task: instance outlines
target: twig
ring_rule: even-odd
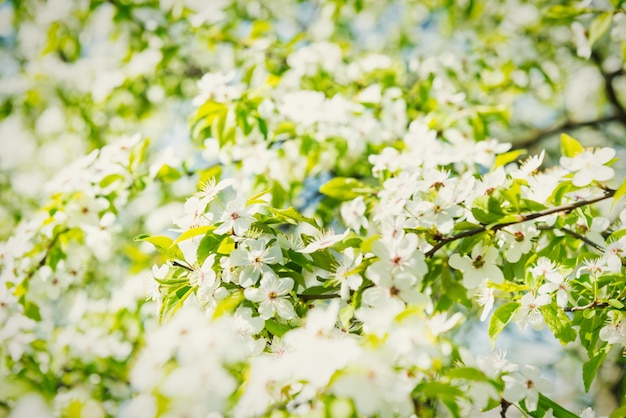
[[[30,280],[38,270],[42,268],[46,263],[49,257],[51,249],[52,249],[58,240],[60,236],[69,230],[69,228],[66,228],[54,235],[46,247],[44,255],[34,268],[27,274],[25,280]]]
[[[622,124],[626,125],[626,110],[620,101],[614,88],[613,81],[615,77],[622,75],[622,73],[618,71],[618,72],[607,73],[602,70],[602,66],[603,58],[597,51],[593,51],[591,57],[591,58],[597,66],[604,80],[605,88],[605,92],[612,107],[615,115]]]
[[[323,294],[315,295],[297,294],[298,299],[305,301],[316,300],[321,300],[338,298],[341,296],[338,294]]]
[[[564,131],[587,127],[594,127],[612,122],[623,122],[622,117],[618,115],[614,115],[592,120],[576,122],[569,120],[559,125],[543,130],[538,131],[535,135],[521,140],[513,141],[512,149],[519,149],[526,148],[535,144],[545,138],[559,133]]]
[[[596,249],[601,252],[603,252],[606,250],[599,244],[598,244],[584,236],[576,232],[564,227],[563,227],[559,229],[559,230],[582,241]]]
[[[580,200],[573,203],[552,208],[532,213],[525,215],[519,214],[519,220],[515,221],[497,224],[488,229],[495,231],[502,229],[508,226],[525,222],[536,219],[556,213],[563,212],[568,212],[580,207],[586,206],[610,198],[615,194],[615,190],[605,189],[604,195],[588,200]],[[428,258],[431,257],[440,249],[449,243],[463,238],[476,235],[488,231],[487,224],[455,235],[447,237],[441,238],[437,244],[424,255]]]
[[[506,413],[508,409],[511,405],[511,403],[502,398],[501,401],[501,408],[500,415],[502,418],[506,418]]]
[[[565,312],[570,312],[583,311],[589,309],[604,308],[609,306],[608,302],[604,302],[592,301],[592,302],[586,305],[569,307],[564,308]]]

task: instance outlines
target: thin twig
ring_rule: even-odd
[[[522,214],[518,215],[519,220],[515,221],[497,224],[488,229],[495,231],[502,229],[508,226],[525,222],[547,216],[555,213],[564,212],[569,212],[577,208],[589,205],[610,198],[615,194],[615,190],[605,189],[604,195],[588,200],[579,200],[573,203],[552,208],[524,215]],[[447,237],[441,238],[437,244],[424,255],[429,259],[440,249],[449,243],[457,240],[482,233],[488,231],[487,224],[482,226]]]
[[[626,125],[626,110],[619,99],[613,83],[614,78],[621,75],[623,73],[619,72],[607,73],[602,70],[602,63],[604,59],[597,51],[593,51],[591,57],[591,58],[598,68],[604,80],[605,91],[607,98],[613,109],[614,113],[622,124]]]
[[[533,145],[547,137],[566,131],[587,127],[594,127],[612,122],[622,122],[622,117],[618,115],[613,115],[611,116],[603,117],[598,119],[576,122],[568,120],[562,124],[536,132],[533,136],[520,140],[512,141],[512,149],[520,149],[527,148]]]
[[[297,294],[298,299],[305,301],[331,299],[338,298],[341,296],[338,294],[323,294],[315,295]]]
[[[565,311],[568,312],[585,311],[583,310],[591,309],[604,308],[609,306],[610,305],[606,302],[602,302],[594,301],[590,303],[589,304],[580,306],[568,307],[564,308]]]
[[[559,230],[582,241],[596,249],[601,252],[605,252],[605,248],[586,237],[576,232],[564,227],[560,228],[559,229]]]
[[[27,274],[25,280],[30,280],[38,270],[42,268],[46,263],[49,257],[50,252],[58,240],[60,236],[69,230],[69,228],[66,228],[54,235],[46,247],[44,255],[34,268]]]

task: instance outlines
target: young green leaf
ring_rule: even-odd
[[[517,310],[520,308],[521,304],[517,302],[509,302],[502,305],[495,310],[490,320],[488,332],[492,345],[495,344],[496,339],[510,321]]]
[[[594,356],[589,360],[583,364],[583,379],[585,391],[588,392],[593,381],[596,375],[598,369],[604,360],[607,354],[606,348],[603,348]]]
[[[575,139],[567,134],[563,133],[561,136],[561,152],[563,156],[568,157],[573,157],[581,153],[584,149],[582,145]]]
[[[591,23],[589,31],[589,42],[590,48],[607,32],[611,25],[613,18],[613,12],[604,12],[599,14],[595,17]]]
[[[564,345],[576,339],[576,333],[572,326],[569,318],[562,309],[553,303],[539,307],[541,312],[547,325],[559,341]]]
[[[340,177],[336,177],[331,180],[320,187],[320,193],[341,201],[351,200],[361,195],[366,195],[374,193],[374,189],[362,182],[353,178]]]

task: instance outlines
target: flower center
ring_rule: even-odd
[[[482,255],[478,255],[474,260],[472,263],[472,266],[477,269],[481,268],[484,266],[485,262]]]
[[[277,299],[278,297],[278,293],[275,291],[270,291],[268,294],[268,299],[273,300]]]

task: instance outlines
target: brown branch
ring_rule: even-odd
[[[568,307],[564,308],[565,312],[570,312],[583,311],[589,309],[605,308],[609,306],[611,306],[606,302],[592,301],[594,302],[588,303],[590,304],[580,306]]]
[[[585,127],[594,127],[608,123],[613,122],[623,121],[621,116],[617,115],[613,115],[593,120],[583,121],[576,122],[569,120],[559,125],[536,132],[533,136],[520,140],[512,141],[512,149],[521,149],[529,147],[548,137],[568,130],[572,130]]]
[[[196,271],[191,267],[178,261],[173,261],[172,264],[172,266],[176,267],[180,267],[189,271]]]
[[[305,301],[318,300],[333,299],[338,298],[341,296],[338,294],[325,294],[313,295],[297,294],[298,299]]]
[[[602,63],[604,59],[597,51],[593,51],[591,57],[592,61],[596,64],[604,80],[605,93],[615,115],[622,124],[626,125],[626,110],[618,98],[617,93],[613,84],[613,80],[618,76],[622,75],[622,71],[607,73],[602,70]]]
[[[615,190],[605,189],[604,195],[588,200],[579,200],[573,203],[552,208],[524,215],[522,214],[518,215],[519,220],[515,221],[497,224],[488,229],[495,232],[508,226],[525,222],[547,216],[555,213],[564,212],[569,212],[577,208],[589,205],[610,198],[615,194]],[[482,225],[479,227],[469,230],[447,237],[441,238],[437,244],[424,255],[429,259],[440,249],[449,243],[463,238],[476,235],[488,231],[487,225]]]
[[[587,244],[601,252],[603,252],[606,250],[599,244],[598,244],[584,236],[578,233],[567,228],[562,227],[564,228],[559,228],[559,230],[586,243]]]
[[[29,271],[25,278],[26,281],[30,280],[38,270],[42,268],[46,263],[49,257],[50,252],[58,240],[61,235],[69,231],[69,228],[66,228],[54,235],[46,247],[44,255],[40,261],[34,267],[31,271]]]
[[[503,398],[501,400],[501,408],[500,415],[502,418],[506,418],[506,413],[508,409],[512,404]]]

